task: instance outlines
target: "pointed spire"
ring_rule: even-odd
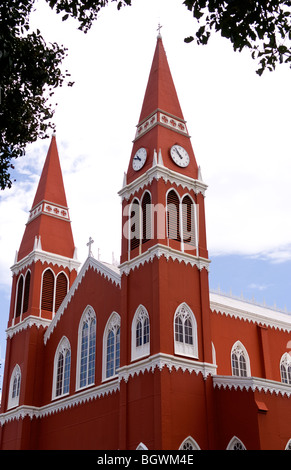
[[[63,180],[59,157],[56,140],[55,132],[52,137],[50,145],[45,162],[38,186],[37,191],[33,203],[32,208],[38,205],[43,200],[63,206],[67,208],[67,203]]]
[[[160,33],[159,32],[155,51],[150,72],[146,91],[139,120],[141,122],[157,109],[167,112],[183,120],[183,114],[179,102],[177,94],[169,66],[166,54]]]
[[[19,251],[18,260],[20,260],[35,250],[43,251],[56,254],[70,258],[73,258],[75,249],[71,227],[69,213],[58,152],[55,133],[53,134],[43,168],[30,214],[22,240]]]

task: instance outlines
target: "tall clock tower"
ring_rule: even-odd
[[[206,186],[202,180],[172,77],[162,40],[159,34],[127,171],[124,176],[124,184],[119,193],[122,199],[122,250],[121,255],[122,305],[121,372],[129,378],[121,382],[121,389],[120,448],[132,448],[136,434],[140,436],[140,442],[150,442],[150,448],[163,449],[177,448],[183,439],[178,430],[183,428],[183,435],[199,435],[207,449],[211,438],[211,428],[199,418],[202,411],[209,412],[211,387],[209,383],[215,370],[212,360],[208,275],[209,262],[206,239],[204,201]],[[169,427],[177,429],[174,433],[167,432]]]

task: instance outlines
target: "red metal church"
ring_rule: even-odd
[[[0,421],[0,449],[185,449],[286,449],[291,450],[291,316],[268,308],[209,292],[208,275],[210,261],[207,249],[204,204],[206,186],[201,177],[177,95],[161,38],[159,34],[132,151],[120,196],[122,200],[122,247],[119,267],[96,260],[90,253],[82,268],[77,260],[55,135],[52,139],[20,247],[12,270],[13,276]]]

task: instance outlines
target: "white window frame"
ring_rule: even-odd
[[[108,320],[104,330],[103,339],[103,343],[102,366],[102,381],[110,380],[118,376],[118,372],[115,368],[116,354],[116,349],[114,352],[114,374],[108,377],[107,376],[107,341],[110,331],[114,331],[114,337],[116,340],[116,334],[119,328],[119,333],[120,335],[121,319],[120,315],[116,312],[112,312]],[[119,352],[120,355],[120,349]]]
[[[70,372],[71,374],[71,360],[72,358],[70,342],[66,336],[63,336],[59,343],[55,353],[54,359],[53,374],[52,395],[52,399],[58,399],[65,396],[69,395],[70,391],[70,374],[69,376],[69,391],[65,393],[63,393],[64,384],[64,380],[63,380],[62,385],[62,393],[58,395],[56,393],[57,378],[58,370],[58,364],[59,354],[61,353],[65,354],[64,353],[69,350],[70,352]],[[64,362],[63,369],[63,379],[64,379],[65,366]]]
[[[188,436],[181,444],[179,448],[179,450],[201,450],[199,446],[195,440],[190,436]]]
[[[149,315],[147,310],[144,306],[140,304],[136,311],[132,321],[131,334],[131,361],[150,355],[150,320]],[[136,341],[137,325],[139,321],[141,321],[142,327],[142,338],[145,336],[143,335],[144,329],[144,323],[146,319],[148,319],[149,325],[149,335],[148,340],[145,344],[142,339],[142,344],[138,346],[136,345]]]
[[[233,437],[230,441],[226,449],[227,450],[246,450],[246,448],[242,441],[240,439],[235,436],[233,436]],[[242,447],[238,449],[236,447]]]
[[[173,324],[174,340],[174,350],[175,354],[189,357],[198,359],[198,347],[197,326],[197,322],[195,316],[192,311],[190,307],[184,302],[182,302],[175,311]],[[193,344],[188,344],[185,340],[185,321],[190,318],[192,329],[192,338]],[[178,316],[182,319],[183,335],[183,342],[176,339],[176,326],[175,328],[176,318]]]
[[[21,372],[20,365],[16,364],[12,372],[10,380],[9,388],[8,407],[6,408],[10,409],[18,406],[19,404],[20,393],[21,381]],[[16,392],[15,396],[13,396],[14,388],[14,383],[16,379]]]
[[[238,355],[238,358],[241,354],[244,357],[246,365],[246,371],[247,377],[250,377],[251,375],[250,361],[249,356],[245,347],[240,341],[236,341],[232,347],[231,352],[230,358],[231,362],[231,367],[232,375],[235,377],[243,377],[245,376],[241,374],[240,363],[239,366],[239,375],[233,373],[232,355],[234,354]]]
[[[77,360],[76,375],[76,390],[81,389],[94,385],[95,381],[96,357],[96,342],[97,322],[96,315],[94,310],[89,304],[85,309],[83,313],[79,323],[78,334]],[[95,356],[94,363],[95,361],[94,374],[94,379],[92,383],[88,383],[88,374],[89,354],[89,350],[88,350],[87,365],[87,369],[86,384],[81,386],[81,379],[80,375],[81,371],[81,364],[82,342],[82,335],[83,327],[84,323],[88,323],[92,321],[95,318]],[[88,347],[89,349],[89,341],[88,343]]]

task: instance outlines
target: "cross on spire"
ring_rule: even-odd
[[[88,256],[93,256],[91,247],[94,242],[94,241],[90,236],[89,238],[89,242],[85,245],[89,247]]]
[[[159,22],[157,30],[158,32],[158,36],[156,37],[161,38],[161,36],[162,38],[161,33],[160,31],[163,26],[161,25],[160,24]]]

